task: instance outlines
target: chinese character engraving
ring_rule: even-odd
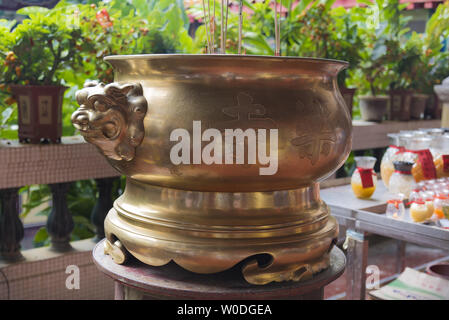
[[[299,148],[300,159],[308,158],[313,166],[318,162],[320,155],[328,156],[336,142],[336,138],[335,133],[328,124],[328,120],[330,113],[326,106],[322,104],[319,100],[313,99],[311,104],[306,106],[301,100],[298,100],[296,105],[298,115],[303,115],[302,119],[296,128],[296,132],[297,136],[290,141],[292,145]]]

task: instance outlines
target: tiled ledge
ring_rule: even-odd
[[[63,137],[61,144],[34,145],[28,144],[21,144],[16,140],[0,140],[0,189],[3,189],[35,184],[49,184],[63,182],[119,176],[120,174],[108,164],[106,160],[94,146],[85,142],[81,136],[75,136],[71,137]]]
[[[25,259],[21,261],[13,263],[8,263],[0,262],[0,300],[5,299],[82,299],[90,300],[101,299],[113,299],[114,295],[114,281],[99,271],[94,264],[92,257],[92,252],[95,242],[91,239],[71,242],[73,250],[65,253],[57,253],[46,247],[21,251]],[[79,289],[68,289],[66,285],[67,278],[74,273],[70,271],[73,266],[77,267],[79,271]],[[68,270],[67,266],[71,266]]]
[[[358,120],[353,120],[353,141],[352,150],[359,150],[381,148],[389,145],[389,140],[387,136],[388,133],[396,133],[402,130],[415,130],[421,128],[441,128],[441,120],[437,119],[438,120],[426,120],[404,121],[384,121],[380,123],[362,121]]]

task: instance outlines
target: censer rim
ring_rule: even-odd
[[[349,62],[341,60],[333,59],[320,58],[306,57],[284,56],[255,55],[224,54],[180,54],[175,53],[171,54],[143,54],[121,55],[111,55],[104,57],[104,61],[118,60],[139,59],[153,59],[176,58],[189,58],[212,59],[222,58],[231,59],[237,59],[237,58],[245,60],[247,59],[256,60],[278,60],[280,61],[287,60],[304,62],[333,63],[341,65],[343,67],[349,66]]]

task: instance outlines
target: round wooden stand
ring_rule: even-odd
[[[246,282],[243,277],[240,270],[240,264],[229,270],[214,274],[197,274],[184,270],[173,262],[160,267],[154,267],[146,265],[132,257],[125,265],[119,265],[113,262],[110,256],[103,254],[104,239],[96,245],[93,251],[94,262],[102,272],[114,279],[115,283],[115,300],[132,299],[187,299],[210,300],[268,300],[278,299],[319,300],[323,299],[324,286],[335,280],[344,272],[346,261],[345,254],[335,246],[330,253],[330,267],[307,281],[299,282],[288,281],[263,285],[253,285]]]

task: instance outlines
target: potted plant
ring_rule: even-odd
[[[415,64],[419,62],[419,48],[412,42],[403,43],[404,36],[410,29],[406,26],[411,17],[407,17],[402,14],[403,10],[407,7],[407,4],[401,3],[397,0],[388,0],[379,2],[379,8],[381,23],[379,27],[376,31],[384,47],[384,58],[385,62],[390,68],[389,77],[390,75],[389,94],[390,100],[389,105],[388,120],[395,120],[406,121],[410,119],[411,98],[412,94],[411,85],[411,81],[416,73],[417,68]]]
[[[413,118],[420,118],[421,111],[420,106],[422,107],[422,114],[424,111],[426,97],[422,95],[417,95],[413,89],[414,84],[420,86],[416,81],[418,74],[422,72],[423,66],[420,57],[420,49],[415,42],[408,41],[402,46],[399,41],[395,41],[388,59],[393,63],[392,72],[392,77],[393,81],[390,82],[390,106],[389,119],[394,120],[407,121]],[[412,99],[415,95],[415,104],[412,109]]]
[[[425,111],[425,116],[434,119],[440,119],[442,116],[442,104],[435,92],[434,93],[433,87],[442,83],[442,82],[449,74],[449,52],[439,52],[438,56],[435,61],[431,66],[430,72],[427,75],[426,88],[426,92],[429,96],[429,100],[428,98]]]
[[[38,143],[44,140],[59,143],[62,133],[62,103],[64,92],[66,88],[62,79],[61,74],[70,68],[72,72],[76,73],[81,64],[81,54],[79,50],[82,39],[80,29],[70,23],[70,19],[59,11],[40,8],[32,13],[13,29],[9,30],[10,36],[5,46],[0,53],[3,62],[0,68],[0,85],[17,103],[18,107],[19,141],[24,142]],[[26,14],[28,10],[19,10],[18,13]]]
[[[408,78],[409,86],[412,91],[410,106],[410,119],[423,119],[425,115],[425,111],[428,100],[433,89],[433,82],[431,79],[431,70],[433,66],[429,59],[429,55],[430,51],[425,49],[422,37],[416,33],[414,31],[412,35],[406,43],[406,49],[409,50],[406,56],[411,57],[411,61],[407,61],[412,64],[407,67],[406,74],[404,74],[403,78]]]
[[[446,18],[449,13],[449,2],[438,6],[435,12],[427,22],[424,34],[413,33],[409,41],[417,43],[417,46],[421,48],[419,66],[416,75],[411,80],[413,89],[415,93],[412,97],[412,117],[424,114],[424,117],[437,118],[441,118],[441,105],[433,89],[434,85],[440,84],[442,80],[449,75],[449,52],[442,50],[443,46],[441,39],[446,39],[449,35],[449,20]],[[422,110],[425,102],[424,111]]]
[[[360,94],[358,97],[361,116],[363,121],[372,121],[381,122],[383,119],[388,107],[389,101],[387,94],[389,83],[389,79],[391,68],[387,54],[388,49],[385,37],[371,29],[364,29],[363,33],[365,45],[364,50],[361,51],[361,61],[358,68],[351,78],[352,82],[359,83],[359,90]]]
[[[355,71],[358,68],[361,61],[361,48],[363,48],[363,40],[358,29],[359,21],[362,20],[364,10],[358,7],[354,7],[350,9],[346,9],[340,6],[331,10],[331,15],[333,18],[335,30],[332,34],[332,46],[329,47],[329,52],[328,57],[334,59],[341,60],[349,62],[349,67],[338,74],[338,82],[341,93],[347,105],[352,117],[353,104],[354,96],[356,92],[356,88],[352,87],[348,87],[349,75]]]
[[[361,78],[359,90],[362,94],[358,96],[361,116],[363,121],[372,121],[381,122],[383,119],[388,107],[389,98],[386,94],[388,86],[388,71],[385,65],[383,57],[378,55],[379,48],[377,48],[372,52],[362,56],[363,58],[359,68],[359,77]]]
[[[361,24],[365,47],[362,53],[362,60],[359,71],[352,79],[365,86],[364,91],[370,93],[370,95],[359,96],[361,113],[364,120],[381,121],[383,117],[383,109],[388,108],[387,118],[391,120],[410,120],[410,108],[411,98],[410,81],[413,77],[412,66],[420,56],[415,47],[405,47],[401,42],[404,34],[408,32],[407,23],[409,19],[402,15],[402,11],[408,4],[400,4],[398,0],[379,0],[365,9],[364,19],[379,17],[378,21],[375,20]]]

